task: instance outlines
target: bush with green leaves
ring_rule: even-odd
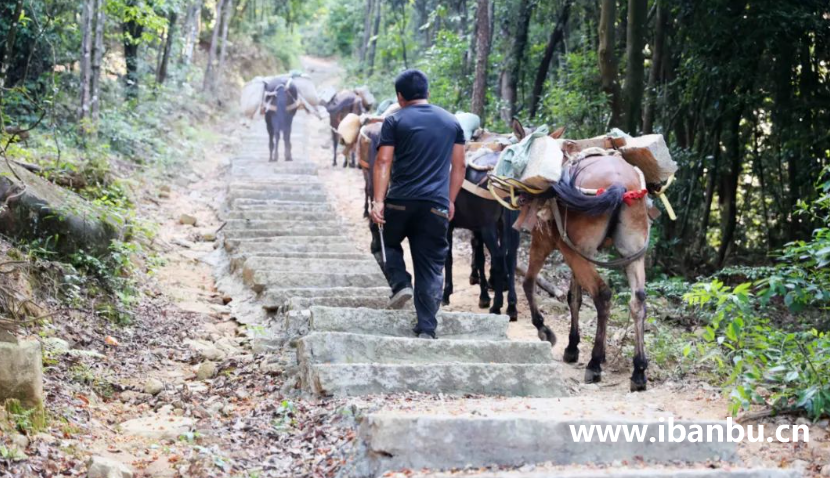
[[[766,406],[777,412],[802,412],[815,419],[830,412],[830,336],[816,330],[789,332],[774,326],[758,312],[758,301],[752,291],[752,283],[744,283],[733,288],[717,280],[710,282],[697,284],[684,296],[687,302],[698,309],[708,321],[700,340],[683,348],[683,355],[689,359],[712,365],[728,391],[730,402],[730,412],[735,415],[741,410],[748,410],[753,404]]]

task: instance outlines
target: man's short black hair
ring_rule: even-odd
[[[409,101],[428,98],[429,86],[429,82],[425,73],[417,69],[407,69],[397,76],[395,82],[395,87],[396,93],[400,93],[405,100]]]

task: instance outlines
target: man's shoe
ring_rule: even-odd
[[[406,303],[408,301],[412,299],[414,292],[411,287],[404,287],[404,288],[395,293],[390,299],[387,308],[390,309],[401,309]]]
[[[420,332],[417,337],[420,339],[437,339],[437,337],[428,333],[424,332]]]

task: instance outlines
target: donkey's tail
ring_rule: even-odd
[[[619,209],[623,201],[623,196],[626,191],[626,187],[616,182],[603,190],[601,194],[593,195],[586,194],[575,184],[582,169],[577,169],[572,173],[566,167],[563,171],[561,179],[552,185],[557,201],[571,210],[593,216],[597,216],[613,212]]]

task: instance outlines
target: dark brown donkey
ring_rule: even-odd
[[[366,111],[371,106],[370,101],[365,98],[355,90],[342,90],[335,95],[331,100],[324,105],[329,114],[332,139],[333,157],[333,166],[336,166],[338,143],[338,136],[337,129],[343,119],[350,113],[360,115]],[[355,158],[353,150],[347,150],[347,154],[351,152],[351,167],[355,167]],[[343,166],[346,167],[349,163],[349,159],[345,156]]]
[[[556,343],[555,333],[547,327],[535,301],[534,290],[536,279],[547,258],[554,249],[559,249],[573,274],[568,299],[571,316],[569,342],[564,353],[564,362],[573,363],[578,361],[580,336],[578,318],[584,289],[593,299],[597,313],[597,329],[591,358],[586,368],[585,381],[589,383],[601,381],[601,365],[605,360],[606,332],[611,304],[612,292],[598,273],[592,258],[601,246],[613,244],[623,258],[614,264],[602,264],[624,266],[631,291],[630,314],[634,324],[636,343],[630,387],[631,391],[645,391],[647,361],[644,343],[644,323],[646,314],[645,267],[644,255],[649,239],[650,224],[648,200],[639,195],[643,188],[642,180],[637,170],[617,155],[590,157],[566,166],[560,181],[552,185],[552,193],[558,206],[561,222],[567,238],[561,236],[554,217],[547,219],[533,230],[528,269],[523,285],[530,307],[533,325],[537,328],[540,339]],[[579,188],[605,190],[598,195],[587,195]]]

